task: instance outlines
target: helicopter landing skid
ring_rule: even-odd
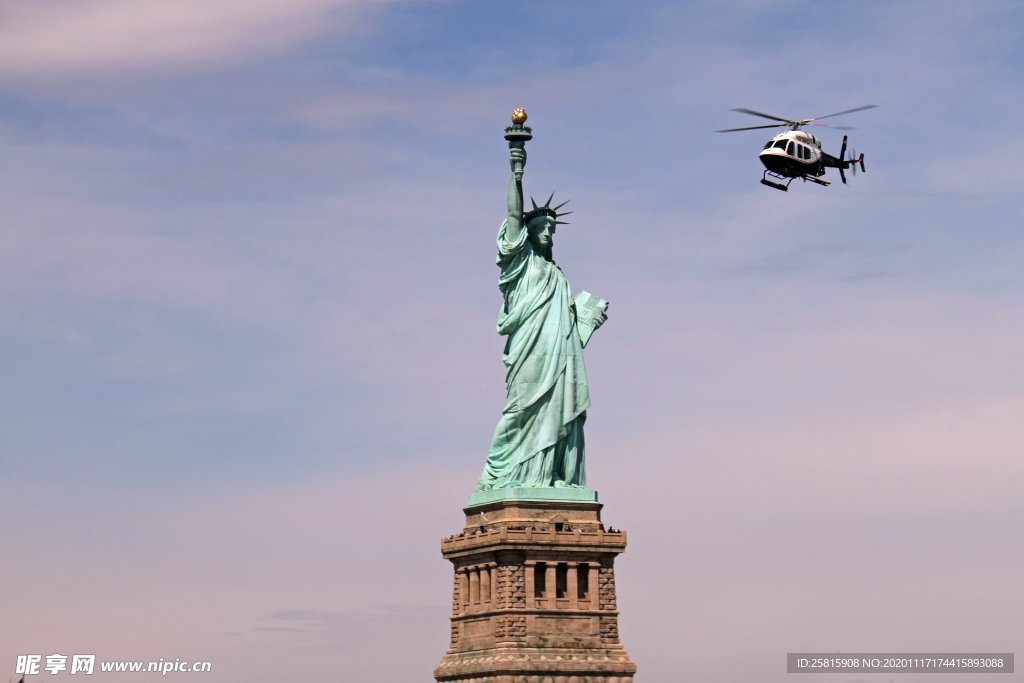
[[[763,178],[760,182],[765,185],[783,191],[788,191],[788,183],[785,185],[773,182]]]
[[[771,181],[766,178],[770,177],[785,181],[786,177],[768,170],[766,170],[761,181],[760,182],[765,185],[782,191],[788,191],[788,187],[794,178],[789,178],[785,185]]]
[[[760,182],[765,185],[783,191],[788,191],[789,186],[796,177],[791,177],[783,176],[774,172],[766,170]],[[819,177],[806,174],[798,177],[805,181],[809,181],[824,186],[829,186],[831,182]],[[768,177],[786,181],[785,184],[768,180]]]

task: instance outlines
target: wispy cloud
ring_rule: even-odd
[[[325,31],[350,29],[371,3],[361,0],[206,0],[202,2],[165,2],[161,0],[13,0],[0,9],[0,76],[21,77],[38,75],[63,76],[113,72],[133,72],[165,67],[215,68],[224,64],[263,58]]]

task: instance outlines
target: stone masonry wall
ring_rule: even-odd
[[[460,580],[458,571],[454,572],[452,608],[452,615],[459,614],[461,610]],[[460,624],[453,620],[451,624],[451,646],[453,647],[458,644],[460,633]]]
[[[604,610],[616,610],[616,594],[613,567],[607,566],[601,566],[599,570],[599,585],[598,587],[599,609]]]
[[[600,634],[603,641],[607,643],[617,643],[619,640],[617,617],[608,616],[600,618]]]
[[[510,606],[514,608],[524,608],[526,604],[525,567],[521,564],[516,564],[507,567],[508,571],[508,578],[510,590]]]

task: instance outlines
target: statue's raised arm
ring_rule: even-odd
[[[513,170],[510,176],[508,191],[508,210],[507,219],[508,223],[507,236],[510,241],[517,240],[521,231],[524,227],[523,222],[523,210],[522,169],[525,164],[526,155],[524,143],[510,141],[510,164]],[[517,166],[520,170],[516,172]]]
[[[527,156],[525,148],[525,142],[532,138],[532,130],[522,124],[526,121],[526,112],[520,108],[513,111],[513,125],[506,129],[506,139],[509,145],[511,171],[508,190],[508,227],[506,235],[510,241],[516,241],[524,227],[523,221],[524,205],[522,183],[522,179]]]

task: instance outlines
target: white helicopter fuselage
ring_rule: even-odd
[[[801,130],[790,130],[779,133],[766,143],[759,155],[760,160],[768,171],[787,177],[794,178],[806,176],[823,176],[825,166],[820,141],[814,136]]]
[[[722,129],[715,132],[724,133],[782,127],[790,129],[776,135],[766,143],[758,156],[765,168],[761,183],[780,190],[786,191],[793,180],[797,178],[824,186],[831,185],[830,181],[823,178],[826,168],[837,168],[843,183],[847,183],[844,171],[851,168],[855,175],[857,164],[864,172],[864,155],[857,156],[854,152],[848,159],[846,155],[848,137],[844,135],[838,158],[822,150],[822,144],[815,136],[802,130],[803,126],[811,125],[845,129],[850,129],[845,126],[834,126],[815,122],[828,118],[874,108],[878,105],[864,105],[859,107],[812,118],[790,119],[746,108],[739,108],[734,111],[772,120],[778,123]],[[782,184],[769,179],[769,177],[786,182]]]

